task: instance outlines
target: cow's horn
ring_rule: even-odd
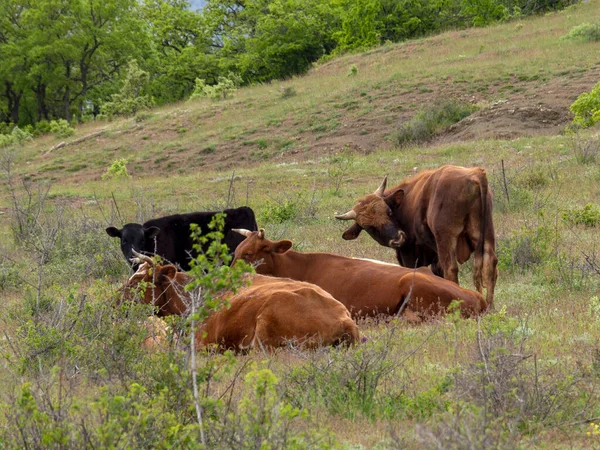
[[[132,253],[133,253],[137,262],[146,262],[151,265],[154,266],[155,263],[154,263],[153,259],[146,255],[141,254],[136,251],[133,249],[132,248]]]
[[[382,183],[374,193],[376,195],[380,197],[383,197],[384,192],[386,188],[387,180],[387,176],[385,176],[383,181]]]
[[[351,210],[346,213],[341,215],[336,215],[335,218],[341,220],[351,220],[356,219],[357,215],[356,211],[352,210]]]
[[[260,239],[264,239],[265,231],[263,228],[260,228],[258,232],[258,238]]]
[[[246,229],[233,229],[231,230],[242,235],[246,237],[249,237],[251,233],[252,232]]]

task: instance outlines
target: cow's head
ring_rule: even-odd
[[[139,265],[138,269],[129,279],[125,286],[124,295],[125,300],[140,300],[146,304],[151,304],[157,307],[159,316],[174,315],[181,315],[186,311],[189,300],[188,295],[183,288],[189,283],[190,277],[183,272],[179,272],[175,265],[158,265],[149,257],[139,254],[134,249],[135,263]]]
[[[358,202],[351,210],[344,214],[335,216],[338,220],[353,220],[356,222],[343,233],[342,237],[346,240],[356,239],[363,229],[374,239],[379,243],[384,246],[395,248],[400,248],[406,240],[406,236],[403,230],[398,227],[393,213],[394,209],[403,201],[404,193],[403,189],[398,189],[391,192],[385,192],[387,180],[386,176],[379,188],[373,193],[361,198]]]
[[[251,231],[243,229],[234,229],[232,230],[247,237],[235,250],[233,263],[239,260],[243,260],[249,263],[258,263],[256,266],[256,272],[260,274],[267,275],[272,274],[274,269],[273,262],[273,254],[282,254],[286,252],[291,248],[293,244],[291,240],[271,241],[264,238],[264,228],[257,231]]]
[[[159,234],[160,230],[159,228],[154,226],[146,228],[143,225],[135,223],[126,224],[121,230],[114,227],[110,227],[106,228],[107,234],[112,237],[119,238],[121,243],[121,249],[128,262],[131,262],[133,258],[133,250],[140,252],[144,251],[148,248],[153,248],[153,239]]]

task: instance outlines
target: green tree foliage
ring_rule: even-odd
[[[197,77],[204,79],[211,83],[215,82],[219,73],[218,59],[211,47],[211,38],[204,16],[189,9],[189,2],[185,0],[146,0],[142,8],[142,13],[147,23],[153,24],[149,30],[153,50],[152,57],[146,62],[147,70],[152,73],[149,90],[159,103],[172,102],[189,96],[194,86],[194,82]]]
[[[116,102],[113,95],[122,95],[121,87],[129,82],[128,63],[136,59],[140,69],[148,74],[144,94],[159,104],[188,98],[194,89],[196,78],[204,80],[207,86],[219,85],[219,77],[233,78],[228,74],[236,74],[246,84],[290,77],[305,72],[316,61],[326,56],[373,47],[389,41],[396,42],[452,28],[486,25],[498,21],[564,7],[575,0],[208,0],[201,11],[192,10],[187,0],[1,0],[0,8],[0,122],[22,126],[59,119],[82,121],[99,113],[103,104]],[[139,109],[134,101],[130,109]]]
[[[314,61],[333,50],[335,44],[330,30],[336,26],[339,21],[330,4],[317,0],[254,0],[246,4],[245,14],[250,17],[255,17],[253,32],[245,41],[245,52],[240,55],[238,66],[245,79],[256,81],[265,81],[277,78],[286,78],[306,71]]]
[[[600,121],[600,82],[588,93],[582,93],[570,107],[571,111],[575,114],[573,121],[573,125],[585,128],[590,126]]]
[[[148,83],[149,75],[146,71],[140,69],[136,61],[132,60],[129,64],[127,74],[123,85],[118,94],[112,94],[112,101],[104,103],[101,109],[103,114],[109,117],[117,115],[128,116],[132,115],[141,110],[146,109],[152,106],[153,102],[152,98],[148,95],[142,95],[145,85]]]

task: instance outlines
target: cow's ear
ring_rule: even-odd
[[[170,279],[174,279],[177,273],[177,269],[175,266],[171,265],[168,265],[161,267],[160,273],[158,275],[161,277],[165,277]]]
[[[106,232],[109,236],[117,238],[121,238],[121,230],[111,226],[111,227],[106,228]]]
[[[144,228],[144,234],[145,238],[151,239],[155,237],[159,234],[160,230],[161,229],[155,226],[152,226],[148,228]]]
[[[343,233],[342,238],[345,240],[352,240],[357,239],[359,235],[363,228],[359,225],[355,223],[351,226]]]
[[[385,202],[392,208],[401,204],[404,198],[404,194],[405,194],[403,189],[398,189],[385,197]]]
[[[275,253],[282,254],[286,252],[291,248],[293,244],[292,241],[288,240],[280,240],[282,241],[275,242],[272,247],[272,252]]]

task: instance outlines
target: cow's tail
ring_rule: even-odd
[[[482,207],[481,216],[481,237],[477,251],[479,252],[482,262],[480,278],[482,285],[487,289],[486,297],[488,309],[492,307],[494,287],[495,288],[497,259],[495,255],[495,238],[493,229],[492,214],[492,205],[489,201],[489,187],[486,172],[482,168],[482,173],[479,178],[480,182],[481,203]],[[494,248],[485,248],[490,246]]]
[[[487,224],[487,217],[488,213],[487,208],[488,188],[489,190],[488,182],[485,170],[483,170],[482,174],[479,178],[480,185],[481,205],[481,222],[480,220],[481,228],[481,239],[480,239],[477,251],[480,254],[483,265],[485,266],[485,247]]]

